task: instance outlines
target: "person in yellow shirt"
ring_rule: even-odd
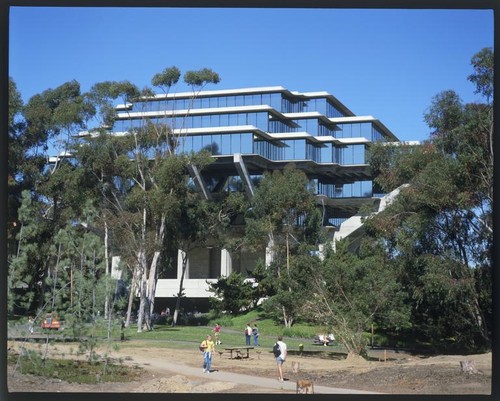
[[[200,347],[200,348],[203,352],[203,372],[206,373],[210,373],[211,371],[211,367],[212,355],[215,349],[215,345],[213,341],[212,340],[210,335],[207,335],[206,339],[201,342]]]

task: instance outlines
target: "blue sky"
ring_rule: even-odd
[[[465,102],[481,101],[467,77],[472,73],[471,57],[483,48],[493,46],[493,10],[471,10],[297,9],[138,8],[14,7],[10,9],[9,74],[15,81],[25,101],[36,94],[74,79],[80,82],[82,91],[87,91],[95,83],[108,80],[129,80],[140,88],[150,85],[151,76],[174,64],[183,72],[208,67],[220,74],[221,82],[205,89],[227,89],[243,87],[280,86],[299,92],[326,91],[335,96],[357,115],[371,115],[379,119],[402,140],[423,140],[429,137],[429,129],[423,121],[423,115],[435,95],[444,90],[454,89]],[[179,81],[176,91],[189,90]]]

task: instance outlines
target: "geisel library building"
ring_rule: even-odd
[[[215,160],[205,171],[190,170],[191,177],[207,199],[216,198],[221,191],[241,190],[252,198],[257,183],[265,171],[279,170],[289,163],[294,163],[297,168],[305,172],[314,185],[318,202],[325,207],[324,225],[328,227],[332,240],[349,237],[356,239],[362,234],[362,226],[358,212],[363,205],[370,204],[375,212],[381,209],[394,194],[381,194],[374,186],[367,158],[368,149],[373,142],[397,143],[398,139],[382,122],[371,116],[356,116],[336,98],[327,92],[300,93],[279,86],[228,90],[200,91],[193,100],[193,93],[160,94],[131,103],[117,106],[118,117],[112,130],[119,135],[144,123],[144,119],[169,124],[173,131],[181,136],[178,152],[188,152],[209,149]],[[207,291],[207,281],[236,272],[250,272],[259,258],[265,259],[268,254],[264,243],[262,252],[257,254],[242,250],[236,253],[214,247],[199,248],[191,253],[184,283],[185,295],[201,311],[212,294]],[[179,288],[182,258],[178,256],[178,268],[157,282],[156,305],[170,305]]]

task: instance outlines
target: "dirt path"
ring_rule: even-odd
[[[219,355],[216,351],[212,366],[212,374],[202,373],[202,354],[197,350],[187,350],[148,348],[139,342],[130,341],[121,346],[118,351],[113,351],[113,357],[120,359],[129,365],[144,368],[140,381],[125,383],[110,383],[94,385],[78,385],[21,375],[8,376],[9,391],[114,392],[197,393],[295,393],[297,379],[313,380],[316,393],[338,393],[351,394],[373,392],[399,394],[491,394],[491,354],[464,356],[440,356],[427,358],[398,353],[386,353],[386,361],[368,361],[356,359],[336,360],[311,357],[289,356],[284,366],[286,380],[282,383],[277,381],[274,358],[268,349],[251,350],[250,358],[230,360],[227,354]],[[477,374],[464,374],[459,363],[464,360],[472,361],[478,370]],[[51,352],[53,357],[63,355],[68,358],[70,345],[59,344]],[[291,370],[293,365],[298,366],[298,371]],[[12,348],[20,345],[11,343]]]

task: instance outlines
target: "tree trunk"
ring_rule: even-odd
[[[138,289],[139,287],[139,293],[140,301],[139,305],[137,325],[139,334],[143,329],[143,323],[146,317],[146,311],[149,312],[149,309],[147,309],[147,298],[146,294],[147,284],[147,267],[146,254],[144,248],[139,256],[140,275]],[[146,326],[148,323],[146,320]]]
[[[155,251],[151,264],[149,272],[147,294],[148,302],[150,306],[149,315],[152,315],[154,312],[154,306],[156,289],[157,279],[158,264],[160,259],[161,253],[160,251]],[[157,243],[163,243],[165,228],[165,217],[163,214],[161,218],[160,226],[157,233]]]
[[[140,287],[140,301],[138,314],[137,327],[137,332],[140,333],[143,331],[144,324],[148,330],[149,327],[146,314],[148,310],[147,303],[146,291],[147,283],[145,279],[145,274],[143,273],[141,278]]]
[[[152,315],[154,312],[154,307],[155,297],[157,278],[157,265],[160,253],[161,252],[155,252],[150,268],[150,272],[147,283],[147,289],[146,296],[148,301],[149,307],[149,315]]]
[[[182,251],[182,270],[180,279],[179,290],[177,296],[176,304],[173,316],[172,322],[172,326],[176,326],[178,316],[180,309],[181,298],[183,295],[183,283],[185,275],[186,267],[187,269],[188,256],[187,252]]]
[[[132,280],[129,293],[129,297],[127,309],[127,313],[126,318],[125,327],[129,327],[131,318],[133,300],[134,300],[137,284],[137,274],[138,274],[137,270],[137,265],[135,265],[135,266],[132,273]]]
[[[106,220],[104,223],[104,229],[105,233],[104,238],[105,265],[106,279],[111,275],[111,271],[109,259],[109,232]],[[104,315],[104,319],[111,319],[110,312],[110,300],[108,288],[108,284],[109,280],[106,280],[106,292],[105,296]]]
[[[143,322],[145,319],[145,323],[148,329],[149,327],[149,322],[147,321],[146,310],[149,316],[149,309],[147,303],[147,264],[146,241],[147,214],[147,210],[144,208],[143,210],[141,234],[141,244],[139,254],[138,256],[140,269],[140,276],[139,292],[140,300],[138,313],[137,328],[137,332],[141,333],[143,329]]]

